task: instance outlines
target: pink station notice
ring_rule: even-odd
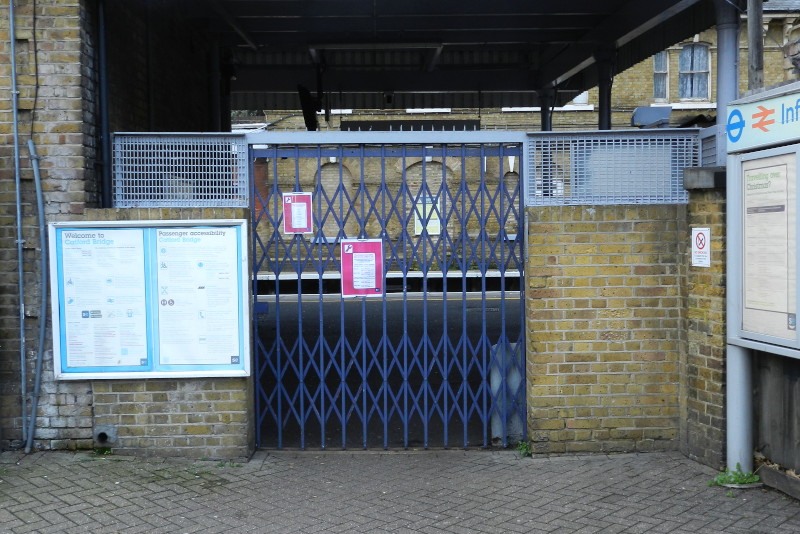
[[[384,291],[383,252],[383,241],[379,239],[370,239],[366,240],[341,240],[341,287],[343,297],[353,297],[362,296],[367,297],[382,296]]]
[[[312,197],[311,193],[294,192],[292,193],[283,193],[283,205],[284,213],[283,224],[284,234],[295,234],[310,233],[313,231],[312,224]]]

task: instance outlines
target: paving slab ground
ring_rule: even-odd
[[[85,453],[43,452],[26,455],[15,452],[0,453],[0,533],[234,533],[245,532],[316,533],[332,532],[443,533],[800,533],[800,502],[772,489],[731,490],[706,485],[716,472],[675,453],[592,455],[522,458],[514,451],[327,452],[259,452],[248,462],[143,458]]]

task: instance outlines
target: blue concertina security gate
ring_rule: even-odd
[[[306,134],[300,143],[267,135],[265,144],[251,145],[255,316],[257,441],[261,448],[355,448],[468,447],[506,446],[526,436],[523,282],[524,246],[521,142],[376,142],[373,134],[370,142],[312,144]],[[342,279],[342,240],[370,243],[366,264],[349,259]],[[369,287],[375,295],[342,297],[354,287]],[[410,140],[442,134],[416,133]]]

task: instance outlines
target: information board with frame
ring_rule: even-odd
[[[797,270],[798,222],[797,168],[800,155],[800,143],[781,147],[730,156],[729,171],[737,177],[737,186],[731,197],[729,209],[729,228],[732,233],[728,241],[730,260],[728,312],[729,338],[735,344],[799,358],[800,339],[797,334],[798,274]]]
[[[195,220],[178,221],[61,222],[49,224],[50,276],[53,295],[51,304],[55,377],[60,380],[177,377],[250,376],[249,298],[247,240],[247,220]]]

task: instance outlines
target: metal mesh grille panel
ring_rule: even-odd
[[[700,147],[701,155],[700,153],[701,166],[708,167],[716,166],[718,164],[717,159],[717,151],[718,140],[717,135],[718,127],[714,126],[702,130],[699,135]]]
[[[529,146],[527,205],[603,205],[626,204],[671,204],[688,202],[688,196],[682,185],[683,169],[698,165],[699,149],[697,131],[681,132],[627,132],[575,133],[531,135]]]
[[[243,135],[156,135],[116,134],[114,140],[114,206],[119,208],[142,207],[248,207],[248,188],[247,146]]]

